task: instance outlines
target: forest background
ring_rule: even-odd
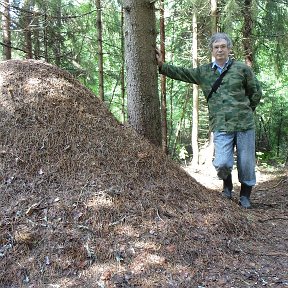
[[[155,7],[156,27],[156,46],[160,46],[165,55],[166,61],[181,66],[193,66],[212,61],[208,45],[208,40],[212,33],[218,31],[228,33],[233,41],[233,57],[251,65],[261,83],[263,91],[263,98],[255,113],[257,128],[257,140],[256,147],[258,164],[276,166],[288,165],[288,66],[286,61],[288,54],[288,0],[222,0],[218,1],[198,0],[161,0],[156,1],[136,0],[136,2],[148,2]],[[32,59],[43,60],[56,65],[72,74],[106,103],[108,108],[120,122],[129,122],[127,115],[127,102],[125,52],[125,4],[129,0],[83,0],[79,1],[61,0],[17,0],[13,1],[3,0],[1,2],[3,60],[14,59]],[[175,159],[182,160],[192,159],[192,150],[197,156],[196,162],[204,162],[210,137],[208,123],[207,108],[204,97],[195,85],[177,82],[170,79],[164,80],[159,75],[159,98],[162,121],[163,149]],[[149,107],[150,103],[141,103]],[[138,22],[145,21],[145,16]],[[140,48],[143,43],[138,43]],[[163,121],[165,126],[163,131]]]

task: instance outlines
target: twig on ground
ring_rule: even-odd
[[[288,220],[288,218],[279,217],[275,217],[275,218],[259,219],[258,222],[262,223],[275,220]]]

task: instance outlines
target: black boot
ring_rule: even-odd
[[[223,196],[229,199],[233,198],[232,197],[232,188],[233,190],[232,177],[230,173],[224,181],[223,179]]]
[[[241,184],[240,196],[239,205],[243,207],[243,208],[247,208],[247,209],[251,208],[250,197],[252,189],[252,186],[249,186],[245,184]]]

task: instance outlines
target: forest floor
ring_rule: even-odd
[[[187,167],[181,167],[129,127],[118,122],[99,99],[70,75],[54,66],[40,61],[26,60],[11,60],[0,63],[0,288],[7,288],[173,288],[213,288],[288,287],[288,179],[286,170],[269,173],[259,169],[257,173],[258,182],[251,197],[253,208],[248,210],[242,209],[237,202],[239,191],[235,175],[233,175],[235,194],[232,200],[222,199],[221,184],[212,168],[200,167],[196,172]]]
[[[270,169],[258,167],[256,172],[257,178],[257,185],[255,186],[251,195],[252,205],[252,209],[248,211],[249,217],[253,218],[257,227],[258,235],[244,240],[239,253],[245,253],[247,256],[242,259],[240,267],[236,265],[234,275],[230,271],[221,275],[223,279],[223,287],[288,287],[288,187],[288,176],[287,169]],[[183,168],[200,183],[206,187],[221,192],[223,183],[218,178],[213,166],[200,166],[196,169],[186,165]],[[237,203],[239,198],[240,185],[239,184],[236,169],[234,169],[232,175],[234,190],[232,201]],[[236,278],[240,275],[243,277],[243,283],[235,286],[227,283],[227,279]],[[222,201],[230,201],[226,199]]]

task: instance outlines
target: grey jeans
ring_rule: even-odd
[[[239,182],[245,184],[249,186],[253,186],[256,184],[255,165],[255,130],[246,130],[248,131],[234,132],[230,133],[224,132],[214,132],[214,140],[215,156],[213,162],[213,164],[217,172],[218,178],[225,179],[230,174],[233,168],[234,158],[234,148],[236,147],[238,178]]]

